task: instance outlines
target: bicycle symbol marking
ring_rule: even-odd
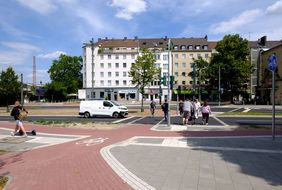
[[[88,139],[76,142],[77,145],[81,144],[85,144],[86,146],[90,146],[103,143],[103,142],[108,139],[110,138],[106,138],[98,137],[100,138]]]

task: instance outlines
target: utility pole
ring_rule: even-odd
[[[92,67],[92,85],[91,94],[91,98],[95,98],[94,95],[94,39],[92,38],[91,42],[90,40],[91,47],[91,51],[92,55],[91,53],[92,63],[91,61]]]
[[[22,107],[24,103],[23,96],[23,75],[21,72],[21,103]]]

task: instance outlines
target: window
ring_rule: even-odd
[[[200,48],[199,44],[198,46],[197,44],[195,47],[196,50],[199,50]]]
[[[127,81],[125,80],[123,80],[123,85],[126,86],[127,85]]]
[[[186,73],[184,72],[183,71],[181,75],[183,76],[186,76]]]
[[[101,87],[102,86],[104,86],[104,81],[102,79],[100,82]]]
[[[182,58],[185,59],[186,58],[186,54],[182,54]]]
[[[104,72],[100,72],[100,77],[104,77]]]
[[[115,63],[115,68],[119,68],[119,63]]]
[[[104,55],[100,55],[100,59],[103,60],[104,59]]]
[[[191,84],[193,84],[193,81],[188,82]]]
[[[104,68],[104,63],[100,63],[100,67],[103,68]]]
[[[177,69],[178,67],[178,63],[176,63],[174,64]]]
[[[126,68],[127,66],[127,64],[125,63],[123,63],[123,68]]]
[[[104,92],[100,92],[100,98],[104,98]]]
[[[113,105],[109,102],[108,101],[104,101],[103,104],[104,107],[112,107]]]
[[[208,46],[206,45],[204,45],[203,48],[204,50],[208,50]]]
[[[108,72],[108,77],[111,77],[112,76],[111,72]]]
[[[156,60],[160,60],[160,54],[156,54]]]
[[[126,54],[124,54],[123,57],[123,59],[126,59]]]
[[[131,59],[135,59],[135,55],[133,53],[131,56]]]
[[[174,50],[178,50],[178,46],[176,44],[174,47]]]
[[[206,60],[209,56],[208,54],[205,54],[205,55]]]
[[[110,60],[111,59],[111,55],[108,55],[108,59]]]
[[[193,59],[194,55],[193,57],[193,54],[189,54],[189,58],[192,59]]]
[[[181,50],[186,50],[186,46],[184,45],[182,45],[181,48]]]
[[[182,81],[182,85],[185,85],[187,83],[184,81]]]
[[[111,68],[111,63],[108,63],[108,68]]]
[[[160,68],[160,63],[155,63],[155,67],[158,68]]]
[[[174,54],[175,58],[178,59],[178,54]]]
[[[116,80],[115,83],[117,87],[119,84],[119,80]]]
[[[168,55],[163,55],[163,60],[168,60]]]
[[[175,76],[178,76],[178,72],[175,72]]]
[[[184,61],[182,64],[183,69],[184,68],[186,68],[186,63]]]
[[[111,86],[111,80],[108,80],[108,86]]]
[[[123,72],[123,77],[126,77],[127,76],[127,72]]]
[[[189,50],[193,50],[193,46],[191,45],[189,45],[188,48]]]
[[[201,54],[197,54],[197,55],[198,60],[201,56]]]
[[[166,69],[168,69],[168,64],[163,64],[163,68]]]
[[[117,53],[115,56],[115,59],[119,59],[119,55]]]
[[[118,77],[119,77],[119,72],[115,72],[115,76]]]

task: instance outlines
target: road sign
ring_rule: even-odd
[[[271,71],[275,71],[277,67],[277,59],[275,54],[272,54],[268,59],[268,69]]]

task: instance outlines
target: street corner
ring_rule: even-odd
[[[11,129],[1,128],[0,129],[0,142],[1,150],[6,151],[24,151],[41,148],[49,146],[56,145],[73,141],[76,141],[85,138],[89,137],[88,136],[76,135],[65,135],[59,134],[41,133],[37,133],[37,135],[29,135],[26,137],[21,136],[17,135],[13,136],[10,135]]]
[[[282,188],[282,181],[279,177],[281,173],[282,138],[280,135],[274,143],[270,137],[262,137],[258,136],[250,137],[243,136],[237,137],[157,137],[136,136],[127,140],[105,147],[101,150],[101,154],[106,161],[119,176],[134,189],[180,189],[207,189],[207,183],[212,186],[212,189],[218,189],[215,187],[222,187],[227,184],[231,187],[240,187],[242,181],[249,189],[256,189],[260,186],[265,187],[262,189]],[[266,175],[260,171],[264,171],[270,175]]]

